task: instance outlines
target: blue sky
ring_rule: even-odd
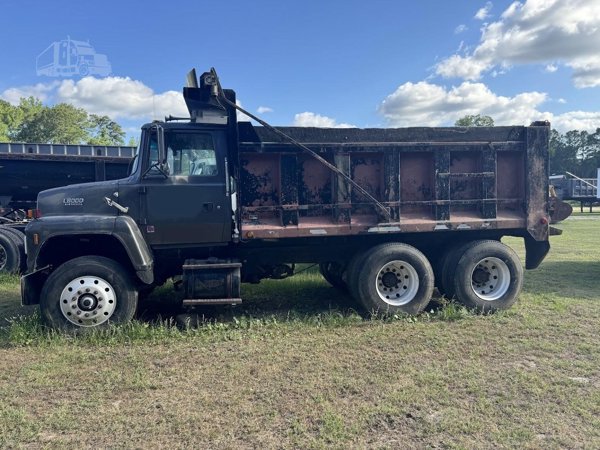
[[[151,118],[185,113],[179,93],[191,66],[203,71],[214,65],[220,75],[223,86],[235,89],[242,106],[277,125],[348,126],[366,127],[451,125],[464,114],[490,114],[498,124],[524,124],[537,119],[549,119],[562,131],[575,128],[593,130],[600,126],[600,4],[597,0],[457,1],[304,1],[136,2],[106,0],[99,2],[4,0],[2,7],[0,97],[14,103],[23,95],[37,95],[49,104],[64,100],[96,113],[107,114],[124,125],[130,134]],[[68,37],[89,42],[98,53],[106,54],[113,68],[109,77],[52,77],[36,75],[35,58],[51,43]]]

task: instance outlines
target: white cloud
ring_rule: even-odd
[[[484,72],[499,66],[505,68],[520,64],[563,64],[573,69],[573,78],[575,86],[580,88],[600,86],[600,2],[596,0],[528,0],[524,2],[513,2],[502,14],[500,20],[484,25],[479,45],[467,56],[453,55],[436,65],[436,74],[446,77],[457,77],[469,80],[478,80]]]
[[[493,6],[492,2],[487,1],[484,6],[477,11],[474,17],[475,19],[482,20],[482,21],[490,17],[491,16],[490,12]]]
[[[344,123],[338,123],[335,119],[325,116],[320,115],[312,112],[303,112],[295,115],[293,124],[294,126],[309,127],[334,128],[352,128],[355,126],[350,124]]]
[[[114,119],[160,119],[170,114],[177,116],[189,116],[181,92],[169,91],[157,94],[149,87],[139,81],[128,78],[116,77],[101,78],[86,77],[78,81],[68,80],[63,80],[56,92],[55,101],[60,102],[66,102],[82,108],[91,113],[107,115]]]
[[[481,73],[489,67],[489,63],[485,62],[479,61],[470,56],[465,57],[458,55],[453,55],[439,63],[436,67],[436,73],[446,78],[455,77],[471,80],[479,79]]]
[[[589,132],[595,132],[600,126],[600,112],[573,111],[558,115],[549,115],[547,119],[551,121],[553,127],[562,132],[572,130],[585,130]]]
[[[273,109],[269,107],[265,106],[259,106],[257,109],[257,113],[262,114],[266,113],[270,113],[273,112]]]
[[[556,101],[561,104],[566,104],[567,102],[564,98],[560,98]]]
[[[541,105],[548,100],[547,94],[535,91],[522,93],[511,97],[500,96],[493,92],[483,83],[466,82],[450,88],[423,81],[418,83],[405,83],[383,101],[378,109],[385,118],[389,126],[399,127],[412,126],[430,126],[453,125],[456,120],[468,114],[481,114],[491,116],[497,125],[526,125],[536,120],[550,120],[555,128],[561,131],[576,129],[593,131],[600,126],[600,112],[575,111],[557,115],[540,109]]]
[[[181,116],[189,116],[181,92],[167,91],[160,93],[156,93],[142,82],[125,77],[112,77],[102,78],[86,77],[77,81],[71,80],[56,81],[12,88],[5,90],[0,96],[12,103],[18,103],[20,97],[34,96],[46,103],[68,103],[94,114],[107,115],[113,119],[142,120],[161,119],[168,115]]]
[[[35,85],[16,87],[7,89],[0,94],[0,98],[14,105],[18,105],[21,98],[24,98],[32,96],[37,98],[44,102],[47,100],[50,93],[54,89],[61,83],[56,81],[47,84],[39,83]]]
[[[558,70],[558,66],[554,64],[549,64],[545,66],[545,71],[549,73],[553,73],[557,71]]]
[[[253,120],[250,117],[238,110],[236,110],[237,121],[239,122],[243,121],[245,122],[249,122]],[[242,108],[245,109],[239,99],[236,99],[236,105],[237,105]]]
[[[459,34],[464,32],[468,30],[468,28],[465,24],[461,24],[457,26],[454,31],[455,34]]]

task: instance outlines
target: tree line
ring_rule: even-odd
[[[85,110],[66,103],[61,103],[51,106],[46,106],[38,99],[33,97],[22,98],[17,106],[0,99],[0,142],[22,142],[64,144],[115,145],[124,145],[126,134],[120,125],[105,115],[90,114]],[[131,139],[128,145],[135,145],[135,140]]]
[[[126,134],[120,125],[105,115],[90,114],[83,109],[66,103],[61,103],[51,106],[46,106],[36,97],[22,98],[17,106],[0,99],[0,141],[69,144],[110,145],[124,145]],[[550,136],[550,174],[563,174],[568,171],[582,177],[595,177],[600,163],[600,127],[593,133],[574,129],[563,134],[553,129]],[[494,126],[494,120],[490,116],[477,114],[464,116],[455,122],[455,126]],[[127,145],[137,145],[132,137]]]
[[[551,129],[549,150],[550,162],[550,174],[563,174],[567,171],[583,178],[595,178],[597,175],[597,170],[600,166],[600,128],[597,128],[595,132],[591,133],[586,131],[578,130],[572,130],[564,133]],[[456,126],[494,126],[494,121],[490,116],[480,115],[468,115],[458,119],[455,123]]]

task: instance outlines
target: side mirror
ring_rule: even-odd
[[[164,129],[160,124],[155,124],[154,126],[156,130],[157,143],[158,149],[158,167],[161,172],[168,174],[169,170],[167,158],[167,153],[165,145],[164,134]]]
[[[167,159],[166,154],[164,138],[164,130],[162,126],[156,124],[157,141],[158,149],[158,164],[162,165],[166,164]]]

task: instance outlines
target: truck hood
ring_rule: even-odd
[[[105,197],[118,202],[118,190],[119,184],[118,180],[111,180],[111,181],[77,184],[46,190],[39,193],[37,201],[37,207],[42,216],[95,214],[116,216],[118,211],[115,207],[108,205]]]

